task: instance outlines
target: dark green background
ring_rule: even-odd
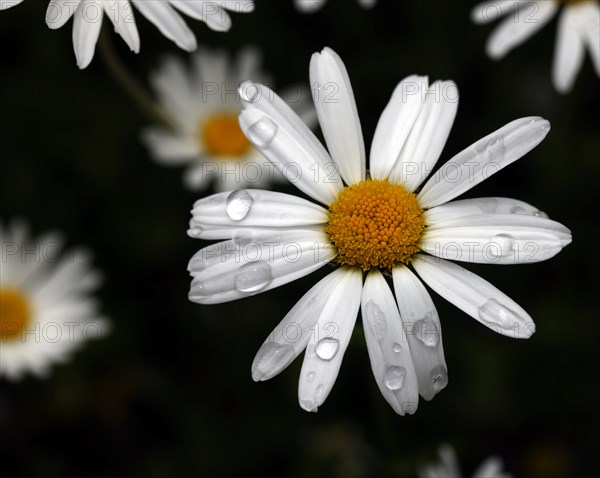
[[[3,476],[95,476],[164,477],[185,476],[412,477],[417,466],[435,459],[437,445],[446,441],[455,447],[467,474],[493,452],[503,457],[508,470],[520,477],[590,477],[595,468],[598,446],[598,280],[600,261],[594,249],[599,237],[597,218],[600,138],[600,86],[588,56],[571,95],[557,95],[550,82],[556,19],[499,63],[485,58],[484,43],[494,26],[475,26],[468,20],[473,1],[381,1],[373,10],[364,12],[354,0],[333,0],[316,16],[296,13],[290,0],[258,0],[254,14],[234,15],[231,33],[217,34],[199,22],[187,19],[201,44],[223,46],[233,53],[250,42],[264,50],[265,67],[282,87],[307,79],[310,54],[328,45],[342,56],[350,74],[368,147],[380,114],[397,82],[411,73],[426,74],[432,79],[454,79],[462,93],[457,118],[441,162],[514,118],[537,114],[550,120],[553,128],[544,142],[524,158],[466,194],[516,197],[535,205],[572,229],[574,242],[557,257],[545,263],[515,266],[468,266],[511,296],[533,316],[538,330],[529,341],[516,341],[495,334],[434,294],[442,322],[450,382],[446,390],[409,417],[397,417],[379,393],[372,375],[359,320],[334,390],[317,415],[301,411],[296,399],[300,359],[270,382],[255,384],[249,370],[256,350],[286,312],[325,271],[261,295],[225,305],[202,306],[188,302],[187,260],[205,243],[186,237],[190,208],[199,195],[183,190],[180,168],[166,168],[153,163],[138,139],[141,128],[150,124],[112,78],[98,54],[87,70],[77,70],[71,43],[72,22],[54,32],[43,23],[47,1],[26,0],[22,5],[0,13],[1,73],[0,82],[1,127],[0,218],[26,217],[37,234],[53,228],[63,231],[72,245],[84,244],[95,250],[95,265],[104,272],[105,282],[99,293],[103,312],[113,320],[113,332],[106,340],[90,344],[45,381],[28,378],[18,384],[0,380],[0,468]],[[106,21],[104,27],[122,60],[142,83],[164,53],[185,56],[138,13],[141,54],[131,54]]]

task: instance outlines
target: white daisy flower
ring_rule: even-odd
[[[459,96],[452,81],[439,81],[429,85],[427,77],[411,76],[399,83],[379,121],[370,151],[370,171],[367,175],[365,147],[352,89],[344,64],[335,52],[328,48],[312,56],[310,67],[311,84],[319,85],[313,97],[329,153],[284,102],[275,95],[265,95],[266,87],[243,84],[244,109],[240,116],[240,124],[248,139],[302,191],[328,208],[295,196],[260,190],[245,190],[217,194],[195,202],[189,235],[204,239],[230,239],[201,249],[188,264],[193,280],[188,298],[202,304],[222,303],[263,292],[300,278],[330,262],[341,266],[308,291],[265,341],[252,364],[252,376],[256,381],[269,379],[278,374],[306,348],[299,385],[299,403],[305,410],[314,411],[325,401],[335,381],[360,308],[373,372],[382,394],[398,414],[415,413],[419,394],[428,400],[447,385],[448,378],[437,311],[421,280],[436,292],[490,329],[513,338],[528,338],[536,329],[530,316],[514,301],[483,279],[449,260],[503,264],[536,262],[552,257],[571,241],[570,231],[527,203],[506,197],[452,200],[527,153],[544,139],[551,125],[540,117],[520,118],[495,131],[452,158],[422,186],[437,161],[453,124]],[[384,276],[391,275],[396,299]]]
[[[156,161],[166,165],[188,164],[183,180],[189,188],[197,190],[207,187],[212,182],[219,191],[231,190],[242,187],[265,187],[275,179],[283,179],[278,171],[251,145],[240,128],[238,118],[243,104],[237,89],[244,80],[252,79],[262,83],[270,83],[270,77],[260,70],[261,56],[257,49],[247,47],[240,51],[235,61],[231,63],[225,51],[201,49],[192,56],[192,68],[188,72],[184,63],[174,56],[167,57],[157,72],[150,78],[160,105],[173,124],[173,130],[156,127],[144,129],[141,140],[147,145]],[[282,93],[290,105],[311,125],[316,125],[316,113],[311,101],[309,89],[298,86],[290,88]]]
[[[419,478],[463,478],[454,449],[448,445],[444,445],[439,448],[440,463],[427,465],[419,471]],[[512,478],[512,475],[503,472],[503,464],[501,459],[494,455],[483,462],[472,475],[473,478]]]
[[[82,69],[87,67],[92,60],[104,16],[108,17],[112,23],[116,32],[122,37],[132,51],[139,53],[140,41],[132,5],[144,16],[158,28],[162,34],[177,44],[177,46],[187,51],[193,51],[197,47],[195,35],[181,17],[180,12],[204,23],[214,31],[228,31],[232,24],[228,11],[243,13],[253,12],[254,0],[51,0],[46,13],[46,23],[50,29],[59,29],[73,16],[73,44],[78,67]],[[0,11],[19,4],[23,0],[0,0]]]
[[[319,10],[326,4],[327,0],[294,0],[294,4],[298,10],[307,13],[311,13],[315,12]],[[360,5],[364,8],[371,8],[376,4],[377,0],[357,0]]]
[[[0,276],[0,378],[4,376],[10,380],[18,380],[28,372],[39,377],[48,377],[52,364],[65,362],[71,354],[82,346],[85,340],[101,338],[109,332],[108,322],[98,315],[96,301],[89,297],[89,293],[96,289],[100,280],[99,274],[89,267],[89,252],[83,249],[63,251],[59,237],[50,233],[34,241],[28,239],[27,227],[20,223],[12,223],[11,227],[4,229],[0,221],[1,264],[2,272]]]
[[[600,2],[596,0],[495,0],[482,2],[471,11],[474,23],[485,24],[505,15],[505,19],[490,37],[486,45],[487,53],[492,59],[501,59],[511,50],[522,43],[549,22],[563,3],[564,7],[559,17],[552,77],[555,88],[563,94],[571,90],[576,76],[582,65],[584,58],[584,50],[587,45],[596,72],[600,77]]]

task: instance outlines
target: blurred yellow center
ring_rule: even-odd
[[[243,156],[247,152],[251,145],[243,133],[239,125],[236,113],[219,113],[211,116],[199,124],[197,133],[198,139],[206,152],[214,156],[235,157]]]
[[[0,288],[0,337],[1,341],[18,339],[22,330],[26,327],[31,315],[29,304],[26,297],[18,290],[10,288]]]
[[[326,229],[331,241],[337,249],[338,255],[336,260],[341,264],[360,266],[365,271],[373,267],[389,269],[402,263],[408,264],[412,255],[419,251],[418,242],[424,227],[424,220],[415,195],[406,191],[401,185],[393,184],[386,180],[367,180],[343,189],[330,207],[330,219]]]

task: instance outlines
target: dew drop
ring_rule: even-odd
[[[337,339],[330,337],[325,337],[319,341],[316,345],[316,352],[317,356],[323,360],[329,361],[335,356],[339,348],[339,342]]]
[[[492,139],[488,144],[486,150],[489,156],[495,161],[501,160],[504,156],[506,152],[506,148],[504,142],[504,137],[498,137]]]
[[[437,324],[431,317],[431,313],[428,313],[425,317],[416,322],[417,330],[416,337],[428,347],[435,347],[439,345],[440,339],[440,335]]]
[[[227,198],[226,203],[226,212],[230,219],[237,221],[243,220],[248,214],[254,202],[254,200],[250,194],[244,189],[240,189],[232,192]]]
[[[433,387],[436,393],[440,391],[446,387],[448,383],[448,376],[446,368],[442,365],[438,365],[431,370],[432,387]]]
[[[404,367],[392,366],[387,365],[384,370],[384,384],[388,389],[393,391],[401,389],[403,386],[405,378],[407,372]]]
[[[275,137],[277,133],[278,127],[276,123],[268,117],[264,117],[248,128],[248,137],[255,146],[259,148],[264,148],[268,147]]]
[[[549,217],[544,211],[539,210],[535,212],[534,211],[534,216],[539,217],[546,219],[550,218]]]
[[[378,305],[374,301],[370,300],[365,306],[365,313],[368,323],[377,339],[380,341],[384,339],[387,329],[387,327],[384,313]]]
[[[479,318],[484,322],[495,326],[499,326],[503,331],[516,331],[520,324],[524,324],[525,322],[519,315],[509,308],[501,304],[495,299],[489,299],[485,304],[478,309]]]
[[[321,384],[317,386],[315,393],[315,402],[320,403],[322,402],[322,399],[324,395],[325,389],[324,385],[322,384]]]
[[[400,353],[402,351],[402,347],[398,343],[394,343],[392,346],[392,349],[394,353]]]
[[[203,230],[203,229],[197,226],[190,228],[187,232],[187,234],[191,237],[196,238],[200,236]]]
[[[514,206],[510,209],[510,213],[515,214],[521,214],[519,215],[527,214],[527,210],[522,207],[518,206]]]
[[[258,84],[251,81],[247,81],[241,85],[239,89],[239,93],[243,100],[250,102],[254,102],[260,98],[260,89]]]
[[[253,365],[252,376],[254,381],[262,380],[265,377],[269,378],[287,366],[291,362],[295,355],[293,346],[289,344],[280,344],[276,342],[268,342],[263,344],[257,353]]]
[[[252,262],[242,265],[239,269],[234,278],[234,286],[237,291],[250,293],[257,292],[265,288],[273,279],[270,265],[265,262]]]
[[[497,257],[501,257],[510,254],[513,249],[515,242],[514,238],[510,235],[506,234],[497,234],[491,238],[487,248],[487,252],[490,256]]]
[[[479,208],[481,212],[489,213],[493,213],[497,211],[499,201],[495,198],[481,198],[477,203]]]
[[[306,377],[309,383],[313,381],[316,375],[315,372],[309,372]]]

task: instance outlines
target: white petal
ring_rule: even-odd
[[[510,198],[496,197],[486,197],[482,198],[476,198],[453,201],[433,208],[424,212],[423,215],[428,226],[434,226],[439,223],[452,219],[468,216],[486,213],[493,214],[517,214],[541,217],[547,217],[545,213],[541,211],[537,208],[523,201]]]
[[[571,242],[571,232],[560,223],[540,217],[510,214],[480,214],[451,219],[427,228],[421,238],[419,246],[423,251],[439,257],[452,260],[481,263],[506,264],[528,263],[539,262],[551,258]]]
[[[497,28],[491,35],[486,46],[487,54],[494,59],[499,59],[503,57],[511,50],[525,41],[531,36],[545,25],[551,19],[559,4],[554,1],[530,1],[521,5],[517,11],[505,18]]]
[[[448,385],[447,367],[444,355],[440,320],[434,304],[429,294],[419,279],[406,266],[399,266],[392,270],[395,295],[403,322],[414,365],[418,380],[419,392],[426,400],[430,400],[438,393]]]
[[[580,27],[582,22],[580,20],[579,9],[567,7],[558,18],[558,30],[556,38],[556,47],[552,73],[553,81],[555,88],[562,93],[566,93],[571,90],[577,74],[581,68],[584,58],[584,39]]]
[[[332,203],[343,185],[333,162],[323,163],[320,158],[314,155],[313,150],[308,149],[295,130],[286,129],[286,124],[278,123],[277,119],[258,109],[249,108],[242,111],[239,118],[240,127],[249,140],[286,178],[302,191],[316,200],[326,204]]]
[[[179,47],[187,51],[193,51],[197,47],[195,36],[180,16],[168,3],[155,1],[131,0],[132,2],[148,20],[154,24],[164,36],[175,42]]]
[[[263,381],[271,379],[285,369],[306,347],[311,335],[317,332],[316,324],[319,316],[340,282],[344,277],[346,272],[343,268],[339,268],[322,279],[305,294],[283,319],[265,341],[257,353],[252,365],[252,377],[254,381]]]
[[[208,246],[195,254],[190,261],[188,268],[193,278],[189,295],[191,301],[204,304],[222,303],[253,295],[269,290],[309,274],[329,262],[336,256],[324,232],[307,229],[255,231],[255,235],[248,235]]]
[[[597,75],[600,76],[600,5],[596,2],[588,2],[580,4],[579,8],[586,11],[585,17],[582,14],[582,20],[585,18],[585,25],[582,26],[581,32],[590,52],[591,58]]]
[[[138,32],[134,18],[131,3],[127,0],[115,0],[112,2],[104,2],[102,3],[105,13],[114,25],[115,30],[123,39],[133,52],[138,53],[140,46],[140,41]]]
[[[503,335],[515,338],[529,338],[535,331],[535,326],[530,316],[515,302],[488,282],[475,274],[451,262],[430,256],[419,254],[414,257],[412,264],[416,271],[426,284],[447,300],[489,328]]]
[[[380,116],[374,136],[370,152],[370,176],[375,179],[387,179],[400,154],[403,147],[424,104],[423,100],[428,84],[427,77],[412,75],[401,81],[396,87],[388,104]]]
[[[63,26],[73,15],[75,11],[79,6],[81,0],[52,0],[49,4],[46,13],[46,24],[51,29],[57,29]],[[3,9],[1,5],[0,4],[0,9]]]
[[[3,10],[13,7],[21,3],[24,0],[5,0],[1,2],[0,3],[0,11]]]
[[[298,394],[300,406],[307,411],[316,412],[319,406],[323,404],[332,389],[339,371],[343,357],[351,337],[360,305],[362,284],[362,273],[360,269],[344,267],[340,272],[343,276],[335,288],[328,297],[325,305],[321,310],[314,332],[309,339],[300,375]]]
[[[448,202],[481,182],[526,154],[541,142],[550,130],[550,122],[539,117],[527,117],[515,120],[480,140],[456,155],[441,167],[425,184],[418,196],[419,204],[424,208],[430,208]]]
[[[490,1],[486,1],[479,4],[474,7],[471,12],[471,17],[473,22],[479,24],[485,24],[494,21],[507,14],[516,15],[516,9],[521,4],[527,2],[531,2],[531,0],[492,0]]]
[[[93,58],[102,22],[103,11],[101,6],[92,0],[83,0],[80,6],[75,13],[72,34],[74,49],[78,67],[82,69],[87,67]]]
[[[216,2],[191,1],[187,0],[169,0],[169,3],[182,12],[195,19],[205,22],[210,29],[217,31],[228,31],[231,27],[231,19],[227,12]]]
[[[310,79],[313,90],[313,97],[319,120],[329,151],[338,168],[342,179],[348,184],[355,184],[365,179],[366,157],[362,131],[354,97],[347,71],[340,57],[331,48],[324,48],[321,53],[314,53],[311,58],[310,65]]]
[[[197,144],[191,138],[184,136],[178,136],[166,130],[152,127],[143,130],[141,136],[141,140],[149,149],[154,159],[158,162],[165,164],[182,164],[190,161],[199,158],[199,152]]]
[[[254,9],[254,0],[206,0],[205,3],[209,4],[213,3],[218,5],[222,8],[238,13],[251,13]]]
[[[375,5],[377,0],[358,0],[358,3],[364,8],[371,8]]]
[[[305,13],[313,13],[321,9],[325,4],[327,0],[294,0],[294,4],[297,9]]]
[[[383,275],[376,269],[372,269],[367,276],[363,290],[361,302],[361,311],[364,332],[373,374],[381,393],[397,414],[401,415],[414,413],[418,406],[419,388],[411,351],[405,339],[402,320],[392,293]]]
[[[503,467],[502,461],[499,457],[492,456],[486,460],[477,468],[473,474],[473,478],[512,478],[512,475],[506,474],[502,471]]]
[[[405,189],[412,192],[423,182],[436,163],[445,145],[454,121],[458,105],[458,90],[453,81],[439,81],[429,86],[426,93],[425,102],[395,165],[389,177],[390,181],[396,183],[403,183]]]
[[[271,229],[317,225],[326,223],[330,218],[327,210],[307,200],[292,195],[264,190],[248,189],[244,189],[235,191],[219,193],[197,201],[192,211],[193,218],[190,222],[190,237],[205,239],[221,239],[240,234],[243,228],[267,228]]]

